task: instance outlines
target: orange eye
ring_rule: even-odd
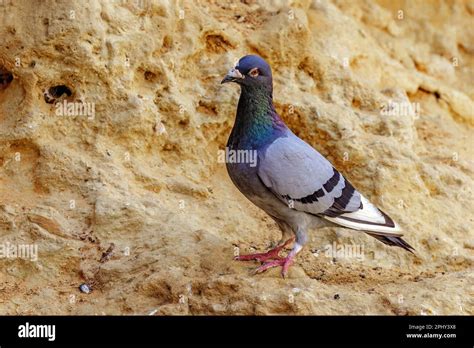
[[[259,74],[259,72],[258,68],[253,68],[255,69],[250,70],[249,75],[252,77],[257,77]]]

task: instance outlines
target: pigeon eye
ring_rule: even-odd
[[[249,71],[249,75],[252,77],[257,77],[259,75],[259,71],[258,68],[255,68]]]

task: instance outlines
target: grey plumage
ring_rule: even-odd
[[[269,145],[266,151],[260,153],[259,159],[258,174],[263,183],[278,197],[288,204],[292,201],[295,209],[314,214],[353,212],[360,207],[361,200],[359,192],[354,192],[347,203],[342,204],[338,198],[342,197],[343,190],[348,184],[344,177],[320,154],[310,146],[292,133],[288,132],[287,137],[279,138]]]

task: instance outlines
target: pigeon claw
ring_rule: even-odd
[[[281,248],[279,247],[274,249],[273,249],[265,253],[260,253],[244,255],[241,255],[234,257],[234,260],[241,261],[250,261],[255,260],[260,262],[264,262],[268,260],[275,259],[279,257],[278,255]]]
[[[256,269],[254,273],[257,274],[262,273],[267,270],[271,268],[278,267],[282,267],[282,269],[281,274],[284,279],[286,277],[289,268],[293,262],[293,257],[289,256],[286,257],[273,260],[265,263],[261,266]]]
[[[242,261],[250,261],[255,260],[260,262],[264,262],[268,260],[279,259],[279,252],[294,241],[294,238],[291,238],[288,240],[283,244],[272,249],[265,253],[259,253],[244,255],[235,256],[233,260]]]

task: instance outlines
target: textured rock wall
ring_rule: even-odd
[[[0,257],[0,314],[385,314],[474,314],[472,298],[474,233],[472,198],[473,194],[474,60],[473,3],[468,1],[241,1],[180,2],[170,1],[0,1],[0,251],[25,245],[38,248],[37,261],[29,257]],[[311,240],[285,281],[275,269],[254,277],[250,272],[258,265],[231,261],[235,251],[263,250],[281,237],[272,220],[248,202],[232,185],[216,151],[223,149],[233,122],[239,90],[218,84],[237,59],[248,53],[258,53],[273,66],[276,107],[290,127],[332,161],[362,192],[402,224],[407,241],[417,249],[416,258],[400,249],[390,248],[364,235],[337,228],[326,228],[311,234]],[[363,259],[327,256],[324,247],[333,243],[363,247]],[[81,293],[77,287],[84,282],[93,288],[90,294]],[[70,113],[57,105],[76,106]]]

